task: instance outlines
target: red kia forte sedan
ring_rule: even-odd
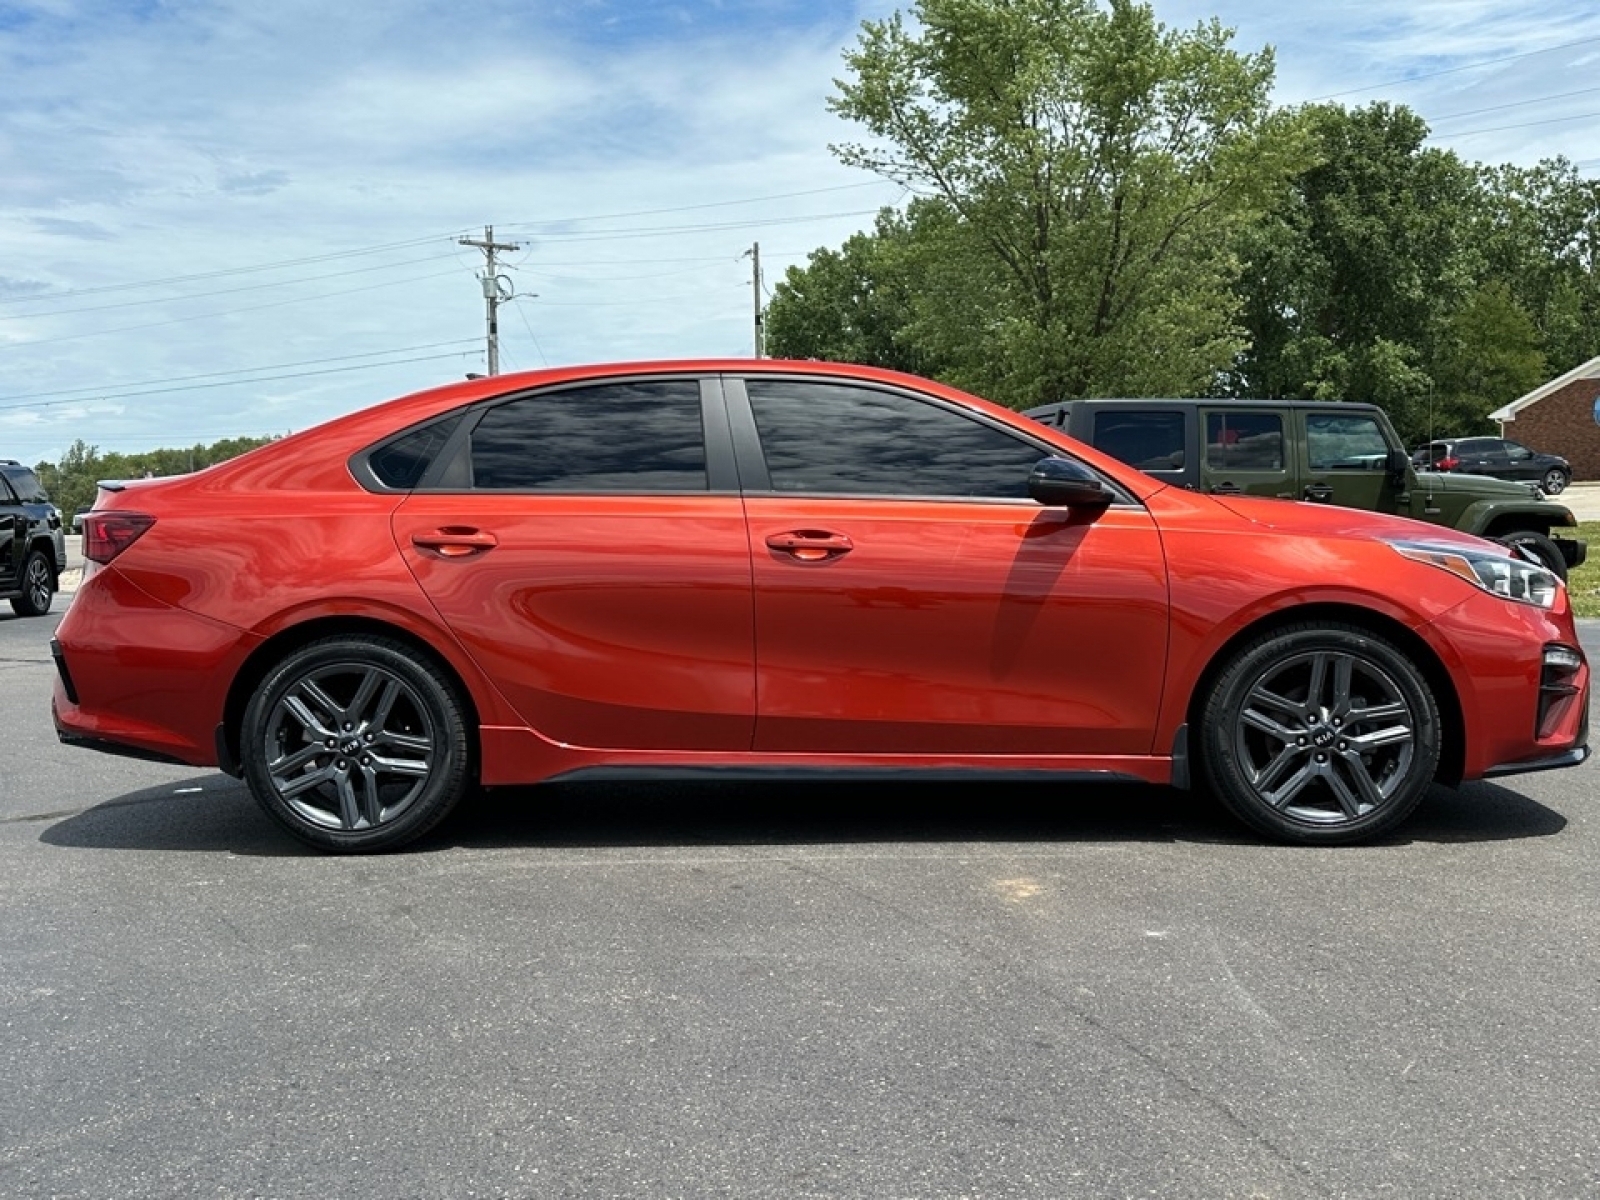
[[[1501,546],[1412,521],[1318,504],[1199,494],[1170,487],[1023,416],[928,380],[859,366],[732,359],[570,368],[468,381],[368,408],[191,476],[107,486],[84,526],[88,570],[55,639],[54,719],[64,742],[221,769],[244,778],[266,812],[298,839],[338,852],[396,848],[435,826],[468,790],[598,774],[662,777],[685,772],[1027,774],[1205,787],[1258,832],[1299,843],[1344,843],[1388,831],[1412,811],[1429,784],[1576,765],[1586,760],[1589,674],[1562,581]]]

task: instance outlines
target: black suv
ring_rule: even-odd
[[[0,598],[9,599],[13,611],[22,616],[40,616],[48,613],[66,561],[66,546],[61,514],[50,501],[33,470],[13,460],[0,460]]]
[[[1497,437],[1469,437],[1436,440],[1415,449],[1412,454],[1413,464],[1419,469],[1485,475],[1498,478],[1534,482],[1545,494],[1554,495],[1563,492],[1572,479],[1569,461],[1557,455],[1539,453],[1517,442]]]

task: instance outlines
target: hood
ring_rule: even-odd
[[[1530,499],[1546,500],[1535,483],[1501,479],[1489,476],[1461,473],[1418,471],[1416,474],[1419,488],[1429,491],[1482,496],[1487,498]]]
[[[1456,530],[1406,517],[1329,504],[1261,497],[1212,495],[1208,498],[1235,515],[1256,525],[1282,533],[1310,537],[1346,537],[1370,540],[1404,540],[1479,549],[1490,546],[1510,555],[1505,547]]]

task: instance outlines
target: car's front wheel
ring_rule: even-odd
[[[1439,719],[1436,701],[1422,673],[1400,649],[1365,629],[1332,622],[1292,626],[1269,633],[1242,647],[1225,666],[1202,709],[1201,758],[1203,771],[1215,794],[1232,813],[1258,831],[1286,842],[1331,844],[1364,840],[1393,828],[1415,809],[1433,778],[1439,755]]]
[[[1565,491],[1570,481],[1570,475],[1557,466],[1546,471],[1542,478],[1539,485],[1542,491],[1548,495],[1557,495]]]
[[[376,636],[335,636],[315,641],[291,653],[266,676],[245,709],[240,740],[242,766],[252,794],[268,815],[299,839],[322,849],[348,852],[392,850],[422,835],[444,818],[470,787],[470,741],[458,692],[442,671],[400,642]]]
[[[22,589],[19,595],[11,599],[10,604],[15,614],[31,617],[42,616],[49,612],[55,589],[55,574],[49,559],[41,550],[33,550],[28,554],[22,569]]]

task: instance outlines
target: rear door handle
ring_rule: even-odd
[[[494,534],[471,527],[447,526],[429,532],[413,534],[411,540],[414,546],[448,558],[458,558],[484,553],[498,544]]]
[[[767,547],[802,562],[813,562],[824,561],[840,557],[853,549],[853,543],[846,535],[816,530],[799,530],[768,535],[765,540]]]

